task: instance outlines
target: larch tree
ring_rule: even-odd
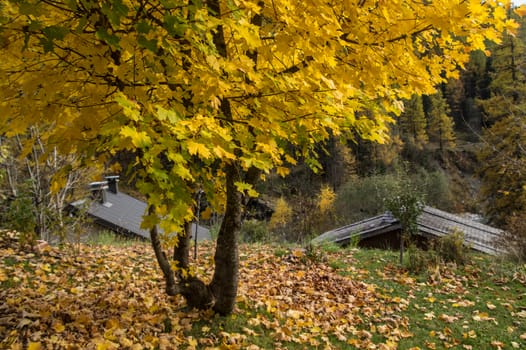
[[[358,137],[377,142],[385,142],[389,125],[412,94],[431,94],[439,83],[458,75],[457,70],[468,60],[470,50],[484,49],[486,39],[498,41],[502,32],[515,29],[515,23],[506,17],[505,1],[408,1],[334,0],[324,1],[272,0],[197,1],[153,0],[4,0],[0,5],[0,46],[5,58],[0,63],[0,130],[6,137],[26,133],[30,126],[38,123],[51,126],[45,140],[61,152],[79,154],[84,165],[105,167],[118,152],[134,153],[133,171],[138,190],[147,197],[148,209],[141,224],[151,232],[152,245],[166,281],[166,293],[184,295],[190,307],[211,308],[221,314],[231,313],[235,304],[238,276],[238,237],[243,195],[257,195],[252,186],[272,171],[286,176],[288,166],[301,156],[313,167],[319,166],[314,151],[316,144],[332,135],[343,138]],[[193,219],[194,194],[201,189],[214,207],[224,209],[224,218],[217,238],[214,275],[207,285],[188,266],[188,237],[182,227]],[[173,258],[164,251],[174,246]]]
[[[420,149],[428,142],[428,137],[426,129],[427,125],[427,122],[422,101],[422,96],[418,95],[413,95],[410,99],[404,102],[404,110],[401,114],[399,120],[399,127],[402,139],[405,143],[409,143]]]
[[[438,142],[440,151],[446,147],[453,148],[455,147],[455,140],[454,123],[453,119],[450,115],[450,109],[448,104],[441,91],[440,90],[436,93],[429,96],[430,106],[427,115],[429,120],[428,125],[428,132],[432,141]]]
[[[524,41],[526,37],[526,31],[522,25],[516,36],[506,35],[501,45],[492,50],[491,67],[490,75],[492,79],[489,86],[490,92],[489,98],[477,100],[483,111],[486,127],[482,136],[482,147],[478,154],[478,159],[480,163],[480,174],[482,182],[481,194],[484,204],[486,215],[496,223],[503,224],[514,215],[523,215],[526,211],[526,79],[524,68],[526,66]],[[524,18],[516,19],[524,26]]]

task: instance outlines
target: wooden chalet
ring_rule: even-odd
[[[91,193],[91,198],[82,199],[70,204],[70,208],[74,211],[85,211],[96,226],[124,235],[131,237],[136,237],[144,239],[150,239],[149,231],[141,228],[142,217],[145,213],[147,205],[146,203],[118,190],[118,184],[119,176],[107,176],[105,181],[98,182],[94,182],[89,185]],[[209,230],[200,225],[197,228],[197,240],[211,239]],[[192,223],[192,237],[196,232],[196,224]]]

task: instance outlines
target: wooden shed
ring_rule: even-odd
[[[458,232],[463,233],[466,245],[470,246],[473,250],[489,254],[496,255],[502,252],[497,243],[503,232],[502,230],[431,207],[425,206],[417,220],[419,235],[421,240],[441,237],[451,233]],[[356,239],[361,246],[380,248],[397,248],[399,244],[399,234],[401,230],[401,223],[389,211],[380,215],[329,231],[313,239],[312,243],[333,242],[342,245],[347,245]]]

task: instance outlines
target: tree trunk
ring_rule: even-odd
[[[401,267],[403,264],[404,246],[404,233],[402,230],[399,235],[400,235],[400,239],[399,256],[399,260]]]
[[[179,281],[179,292],[186,300],[188,307],[200,309],[207,309],[213,306],[214,302],[214,298],[208,286],[199,279],[188,274],[183,273],[183,270],[189,271],[189,261],[190,241],[192,222],[186,222],[183,235],[179,237],[178,245],[174,247],[173,258],[177,263],[178,269],[176,274]]]
[[[238,191],[234,183],[241,180],[240,171],[235,161],[225,166],[226,178],[226,206],[225,215],[218,234],[215,256],[215,269],[213,278],[210,284],[210,288],[216,299],[213,309],[220,314],[225,315],[230,314],[234,309],[237,292],[239,268],[237,238],[241,225],[241,219],[242,195]],[[228,54],[222,25],[219,25],[213,35],[213,41],[219,55],[226,58]],[[229,122],[233,120],[230,104],[228,99],[222,99],[220,109],[225,119]],[[216,17],[221,18],[221,8],[219,0],[210,0],[207,4],[209,9]],[[256,53],[251,53],[252,59],[256,59]]]
[[[191,222],[186,222],[184,229],[185,230],[184,234],[179,236],[178,243],[174,248],[173,255],[173,260],[178,262],[178,267],[184,269],[188,269],[189,265],[189,256],[191,228]]]
[[[237,239],[241,224],[241,194],[237,190],[234,182],[239,181],[239,171],[234,164],[226,166],[227,180],[226,186],[227,192],[226,208],[224,218],[218,236],[215,257],[215,271],[212,281],[209,286],[196,277],[174,272],[167,257],[162,248],[156,226],[150,230],[151,242],[159,265],[163,273],[166,284],[166,293],[171,296],[181,294],[185,299],[189,308],[206,309],[212,309],[222,315],[230,314],[234,309],[237,293],[239,264],[238,263],[238,254]],[[174,247],[173,256],[174,260],[178,262],[178,266],[185,269],[189,268],[189,238],[191,223],[187,223],[184,235],[180,237],[178,245]]]
[[[162,271],[166,284],[166,293],[171,296],[177,295],[181,292],[176,282],[174,274],[169,261],[164,252],[162,248],[161,242],[158,235],[158,230],[157,226],[150,229],[150,238],[151,242],[158,264]],[[154,213],[154,208],[150,207],[148,211],[150,215]]]
[[[165,279],[166,285],[166,293],[171,296],[177,295],[180,291],[177,285],[173,271],[171,268],[170,263],[163,250],[160,240],[158,236],[158,230],[155,225],[150,231],[150,236],[152,247],[155,253],[158,264],[162,271]],[[154,209],[150,208],[149,210],[150,212]]]
[[[210,287],[215,299],[214,311],[224,315],[231,313],[234,309],[237,292],[239,268],[237,239],[241,225],[241,202],[242,198],[234,183],[239,180],[239,170],[232,164],[227,166],[226,173],[227,180],[226,185],[227,194],[225,215],[218,234],[215,256],[215,272]]]

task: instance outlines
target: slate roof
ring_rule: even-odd
[[[502,235],[503,231],[493,227],[443,211],[427,206],[425,206],[417,221],[419,232],[422,235],[430,237],[440,237],[456,231],[463,232],[465,243],[477,251],[495,255],[501,252],[496,243],[497,239]],[[326,232],[314,239],[313,243],[328,241],[343,245],[348,244],[356,235],[361,239],[369,238],[385,234],[395,234],[401,227],[400,223],[389,211],[380,215],[370,218]]]
[[[85,205],[85,203],[89,203],[87,210],[88,215],[94,218],[96,223],[112,231],[128,235],[135,235],[146,239],[150,239],[149,231],[140,228],[141,221],[146,209],[146,203],[122,192],[114,193],[105,189],[105,203],[98,200],[93,200],[89,201],[84,199],[71,203],[72,207],[79,209]],[[211,239],[210,233],[208,229],[199,225],[197,233],[198,240]],[[192,222],[192,235],[195,235],[196,224]]]

